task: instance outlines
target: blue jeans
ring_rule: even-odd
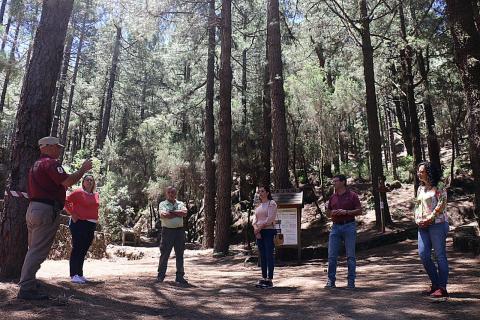
[[[356,275],[356,260],[355,255],[356,233],[356,222],[352,222],[341,225],[334,223],[329,236],[328,251],[328,277],[331,282],[335,283],[336,279],[337,259],[338,259],[339,251],[342,241],[344,241],[346,252],[348,271],[348,275],[347,279],[349,284],[354,284]]]
[[[420,258],[427,273],[431,281],[433,287],[441,287],[446,289],[448,278],[449,269],[446,254],[446,239],[449,228],[448,222],[432,224],[426,228],[418,228],[418,249]],[[431,255],[432,248],[433,248],[437,262],[438,268],[432,260]]]
[[[277,232],[276,229],[263,229],[260,231],[261,235],[261,239],[257,239],[257,244],[260,254],[260,258],[262,274],[263,278],[273,279],[274,267],[274,236]]]

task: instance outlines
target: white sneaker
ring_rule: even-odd
[[[77,275],[73,275],[75,276],[71,277],[71,281],[72,283],[83,284],[85,283],[85,280],[81,279],[83,278]]]
[[[88,280],[83,276],[79,276],[79,278],[83,280],[85,283],[89,281],[90,280]]]

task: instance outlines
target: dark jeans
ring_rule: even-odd
[[[172,248],[174,248],[176,260],[176,278],[183,278],[184,274],[184,261],[185,239],[185,232],[183,228],[167,228],[163,227],[161,231],[160,252],[161,253],[159,261],[158,272],[158,277],[164,278],[166,273],[169,258]]]
[[[276,229],[263,229],[260,231],[261,235],[261,239],[257,239],[257,245],[260,253],[260,257],[262,273],[263,278],[273,279],[274,267],[274,236],[277,232]]]
[[[75,275],[83,276],[83,266],[85,258],[89,248],[92,243],[94,236],[94,232],[96,228],[96,223],[91,222],[86,220],[77,220],[77,222],[73,222],[73,220],[70,220],[69,226],[72,236],[72,249],[70,257],[70,277],[73,277]]]

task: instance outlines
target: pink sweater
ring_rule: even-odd
[[[257,225],[264,225],[266,226],[262,228],[264,229],[274,229],[274,223],[276,219],[277,215],[277,205],[274,200],[269,200],[268,202],[262,203],[256,208],[255,213],[255,220],[254,224]]]

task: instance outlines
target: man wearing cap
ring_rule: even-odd
[[[41,155],[30,170],[28,177],[28,194],[30,201],[26,215],[26,220],[28,232],[28,249],[23,265],[19,284],[20,288],[17,298],[28,300],[39,300],[48,299],[48,295],[40,292],[36,281],[36,274],[42,262],[47,258],[59,225],[59,211],[63,208],[66,194],[66,189],[78,182],[85,173],[93,167],[90,159],[84,161],[80,169],[72,174],[67,174],[58,160],[64,146],[60,144],[58,137],[42,137],[38,142]]]

